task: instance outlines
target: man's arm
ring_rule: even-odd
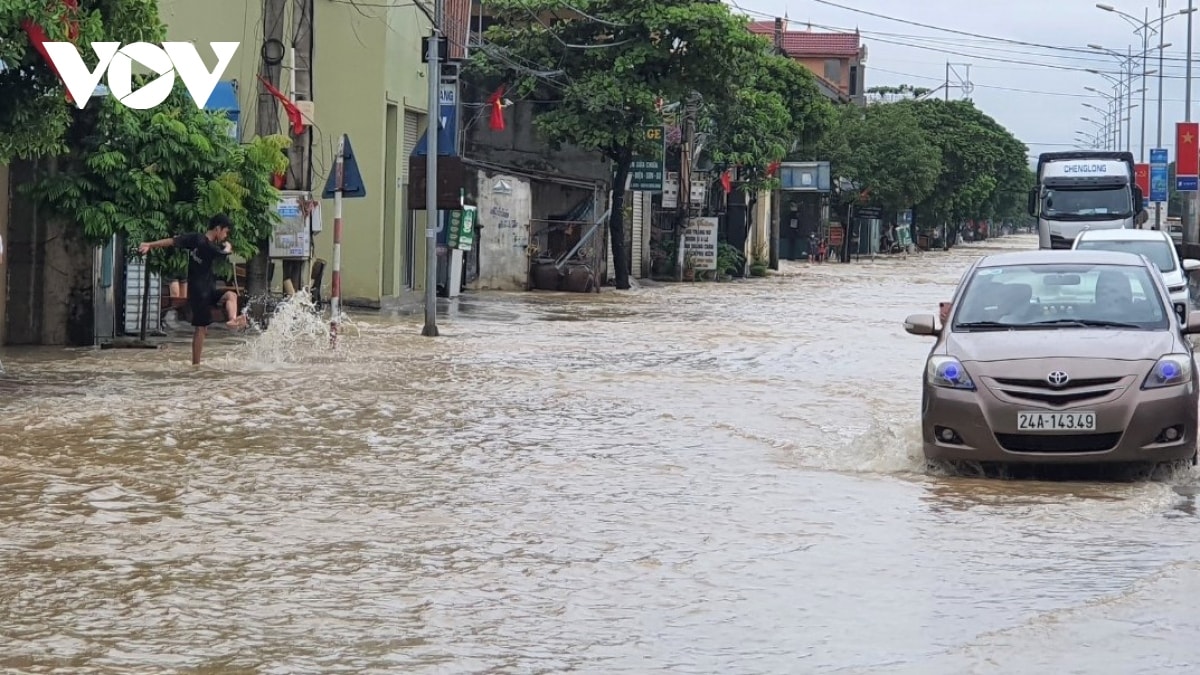
[[[172,238],[167,238],[165,239],[158,240],[151,242],[146,242],[139,245],[138,249],[139,255],[145,255],[152,250],[171,247],[175,245],[176,241]]]

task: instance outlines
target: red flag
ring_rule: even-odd
[[[732,192],[732,184],[731,171],[727,169],[722,173],[720,178],[722,186],[727,195]]]
[[[297,106],[283,93],[259,74],[257,77],[266,89],[270,93],[281,102],[284,107],[294,135],[299,135],[304,132],[305,124],[303,119],[303,115]]]
[[[503,95],[505,91],[505,85],[502,85],[490,95],[487,102],[490,110],[489,128],[494,131],[503,131],[505,128],[505,122],[503,112]]]
[[[767,174],[769,177],[773,177],[781,166],[781,162],[777,160],[770,163],[767,168]]]
[[[1200,134],[1200,123],[1194,122],[1181,122],[1176,124],[1176,177],[1195,177],[1200,175],[1200,152],[1198,142]]]
[[[1143,163],[1135,164],[1135,183],[1140,189],[1143,195],[1148,198],[1150,191],[1150,171],[1149,164]]]
[[[26,19],[21,22],[21,26],[29,38],[32,45],[45,61],[55,75],[61,79],[61,75],[50,58],[43,44],[48,41],[48,36],[43,27],[37,24],[30,19]],[[79,33],[79,25],[77,16],[79,7],[78,0],[61,0],[64,9],[58,18],[66,25],[68,38],[71,42],[75,41]],[[72,104],[73,99],[69,92],[66,92],[66,100]]]

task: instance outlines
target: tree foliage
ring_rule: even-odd
[[[864,191],[870,202],[894,212],[915,206],[922,222],[929,224],[955,223],[970,219],[1017,218],[1024,209],[1026,195],[1033,182],[1025,145],[969,101],[918,100],[909,99],[888,103],[874,103],[862,111],[844,108],[835,128],[823,140],[819,151],[830,159],[835,176],[852,180],[859,190],[849,197],[856,200]]]
[[[859,194],[867,195],[870,202],[894,213],[926,199],[932,194],[942,171],[940,151],[925,131],[911,108],[897,105],[871,105],[864,109],[848,106],[841,109],[838,125],[827,135],[822,144],[822,154],[828,158],[836,175],[853,182],[859,189],[853,195],[856,199]]]
[[[160,42],[165,34],[165,28],[159,18],[156,0],[80,0],[78,11],[65,9],[63,3],[44,0],[0,0],[0,111],[0,164],[15,159],[29,159],[66,152],[66,137],[78,113],[66,99],[65,88],[32,45],[22,23],[28,20],[44,29],[50,41],[67,41],[70,25],[78,26],[77,44],[85,45],[100,41],[134,42],[139,41]],[[84,48],[85,61],[94,66]]]
[[[24,186],[26,193],[58,216],[78,224],[87,240],[101,244],[116,234],[131,244],[204,229],[210,216],[224,211],[235,223],[234,251],[247,258],[257,253],[256,243],[267,237],[277,218],[274,207],[279,195],[271,181],[272,175],[286,170],[288,140],[281,136],[259,138],[243,146],[228,134],[228,123],[223,114],[198,109],[180,81],[165,103],[150,111],[131,110],[110,97],[95,98],[81,111],[67,101],[65,88],[31,44],[21,25],[27,17],[44,27],[51,40],[66,40],[68,30],[57,4],[39,0],[0,0],[0,57],[8,66],[0,75],[0,160],[49,158],[35,183]],[[93,41],[160,42],[166,34],[154,0],[81,0],[78,13],[67,18],[79,21],[78,45]],[[151,268],[159,272],[179,272],[187,265],[184,253],[168,249],[151,254]],[[84,61],[95,68],[95,54],[83,48]]]
[[[904,101],[893,104],[913,108],[921,126],[941,151],[943,168],[936,188],[932,194],[916,206],[925,222],[954,223],[969,219],[984,219],[996,216],[1002,194],[1011,194],[1026,178],[1028,168],[1027,147],[996,121],[981,111],[970,100],[946,101],[928,99]]]
[[[662,123],[661,102],[691,103],[699,99],[704,106],[747,105],[765,102],[761,97],[746,94],[730,83],[746,82],[759,66],[766,41],[748,31],[746,18],[733,15],[726,4],[699,0],[578,0],[568,8],[553,0],[489,0],[488,6],[496,21],[485,36],[489,47],[475,51],[473,66],[477,72],[502,78],[517,85],[518,94],[539,90],[539,97],[551,97],[555,104],[537,117],[536,126],[552,147],[568,144],[601,153],[615,164],[615,184],[623,186],[635,155],[655,152],[642,133],[643,125]],[[613,251],[624,251],[623,190],[615,191],[610,223]],[[617,288],[629,288],[628,265],[623,254],[615,256]],[[778,129],[782,114],[780,100],[767,97],[773,126]]]
[[[730,85],[733,91],[729,100],[716,105],[705,106],[706,129],[709,133],[708,150],[716,165],[741,167],[740,175],[746,180],[746,189],[754,191],[764,188],[769,183],[766,169],[771,163],[783,159],[799,146],[810,145],[820,138],[831,126],[834,118],[834,107],[820,92],[810,71],[792,59],[769,51],[764,39],[764,47],[747,69],[745,78]]]
[[[88,131],[72,142],[73,149],[67,169],[48,172],[28,191],[47,208],[80,224],[87,239],[99,244],[118,234],[133,244],[206,229],[208,219],[215,213],[226,213],[234,223],[233,249],[248,259],[257,251],[256,243],[270,234],[278,192],[270,182],[271,174],[286,170],[287,159],[282,150],[290,144],[284,136],[259,137],[245,147],[227,134],[228,121],[195,107],[181,83],[167,104],[155,111],[135,111],[110,98],[104,98]],[[154,251],[150,260],[153,270],[176,273],[186,268],[186,254],[176,250]]]

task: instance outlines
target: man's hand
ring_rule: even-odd
[[[225,255],[230,255],[232,252],[232,247],[229,242],[225,242],[222,248],[222,253]]]
[[[143,256],[147,254],[151,249],[151,245],[148,243],[141,243],[138,248],[138,254]]]

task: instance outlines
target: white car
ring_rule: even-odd
[[[1175,244],[1168,232],[1161,230],[1123,229],[1106,229],[1102,230],[1085,230],[1076,237],[1072,248],[1083,250],[1101,250],[1129,252],[1144,256],[1158,268],[1169,291],[1171,303],[1177,307],[1190,308],[1190,295],[1187,274],[1200,268],[1200,261],[1191,259],[1180,260]]]

